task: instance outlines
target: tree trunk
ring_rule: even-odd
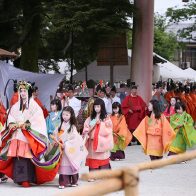
[[[20,64],[20,68],[26,70],[34,72],[38,72],[39,71],[38,64],[38,54],[40,41],[40,37],[41,17],[41,4],[40,0],[23,0],[23,12],[24,24],[23,33],[27,35],[26,36],[25,40],[22,46],[22,51]]]

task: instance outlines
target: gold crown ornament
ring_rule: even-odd
[[[29,90],[30,87],[32,87],[31,84],[25,81],[19,81],[17,85],[17,88],[18,90],[23,89]]]

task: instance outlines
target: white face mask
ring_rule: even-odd
[[[115,108],[114,110],[113,108],[113,112],[116,114],[120,113],[119,112],[119,108]]]
[[[101,111],[101,106],[100,105],[96,105],[95,104],[94,109],[96,113],[100,113]]]

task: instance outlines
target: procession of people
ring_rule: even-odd
[[[140,145],[145,154],[149,156],[151,160],[162,159],[164,154],[173,155],[185,152],[189,148],[193,147],[196,143],[196,87],[195,83],[182,85],[181,83],[175,84],[171,82],[166,83],[158,82],[155,87],[155,93],[147,104],[137,92],[138,86],[134,83],[130,86],[121,85],[124,89],[124,95],[114,86],[105,85],[101,82],[95,87],[94,94],[84,97],[88,99],[81,100],[81,96],[77,96],[75,86],[69,85],[65,88],[57,90],[56,96],[51,101],[49,112],[38,98],[38,89],[33,82],[19,81],[14,90],[10,104],[10,108],[6,110],[2,102],[0,102],[0,183],[6,182],[8,178],[12,178],[13,182],[24,187],[29,187],[35,184],[41,184],[53,181],[56,175],[59,174],[59,188],[72,187],[78,186],[80,170],[83,165],[88,166],[89,171],[107,169],[111,169],[111,161],[121,161],[127,158],[124,151],[128,145]],[[89,179],[89,181],[93,181],[97,179]]]

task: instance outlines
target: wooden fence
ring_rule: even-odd
[[[178,155],[173,156],[166,159],[158,160],[144,163],[140,163],[134,166],[130,167],[126,167],[118,169],[110,170],[106,170],[96,171],[84,174],[81,177],[81,179],[87,181],[90,179],[94,179],[98,180],[97,182],[93,183],[89,183],[89,185],[83,186],[77,188],[72,191],[66,191],[62,193],[58,194],[58,196],[98,196],[107,194],[122,190],[124,190],[124,192],[125,196],[137,196],[139,195],[139,191],[138,187],[139,183],[139,172],[151,169],[149,170],[155,169],[174,164],[180,163],[183,161],[191,160],[196,158],[196,150],[189,152]]]

